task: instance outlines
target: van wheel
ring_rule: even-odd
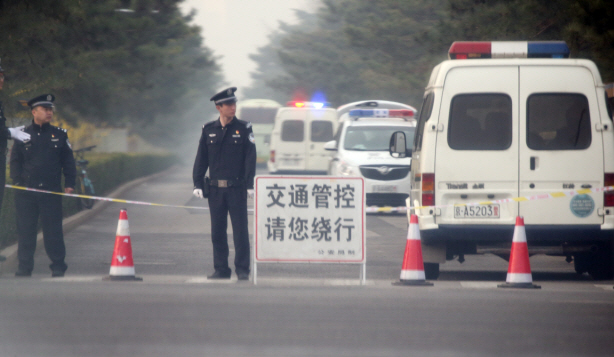
[[[612,242],[599,247],[599,249],[592,258],[592,260],[590,264],[587,268],[589,274],[596,280],[609,280],[614,278],[614,248]]]
[[[577,274],[582,274],[588,271],[588,268],[590,264],[591,260],[588,254],[577,254],[573,256],[574,268]]]
[[[437,280],[439,276],[439,263],[424,263],[425,275],[426,279],[429,280]]]

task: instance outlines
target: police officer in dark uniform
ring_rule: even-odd
[[[2,102],[0,100],[0,209],[2,205],[5,185],[6,173],[7,140],[10,138],[21,141],[30,139],[30,135],[23,131],[24,127],[10,128],[6,128],[6,119],[3,110]],[[1,60],[0,63],[0,90],[2,90],[5,81],[4,70],[1,65]]]
[[[65,183],[64,193],[74,193],[76,168],[72,150],[66,130],[50,125],[53,115],[55,97],[49,93],[32,99],[28,102],[33,116],[33,123],[24,129],[31,135],[31,139],[21,143],[15,143],[11,154],[10,165],[10,175],[15,185],[61,193],[61,177],[63,172]],[[65,247],[62,228],[62,196],[21,190],[16,192],[15,199],[17,214],[17,227],[19,235],[18,246],[18,271],[14,274],[18,277],[31,276],[34,264],[38,219],[41,218],[45,250],[51,261],[52,277],[63,277],[67,267],[65,260]]]
[[[235,87],[231,87],[214,95],[210,100],[214,102],[220,115],[218,119],[203,126],[202,132],[193,170],[194,194],[198,198],[208,197],[210,211],[214,262],[215,272],[207,278],[212,279],[230,279],[231,271],[228,264],[227,217],[230,212],[235,250],[235,271],[239,280],[248,280],[250,271],[250,249],[247,210],[247,197],[253,190],[256,160],[256,152],[254,136],[250,123],[235,118],[236,106]],[[204,178],[209,168],[210,177]]]

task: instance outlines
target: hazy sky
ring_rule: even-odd
[[[257,48],[266,44],[268,34],[277,29],[279,21],[283,21],[287,23],[296,23],[293,9],[299,9],[313,12],[320,2],[315,0],[185,0],[180,7],[186,15],[192,9],[197,9],[197,14],[194,19],[194,23],[202,28],[205,45],[213,50],[216,56],[223,56],[218,61],[222,67],[226,81],[232,86],[245,87],[251,84],[250,74],[256,67],[255,63],[247,56],[256,52]]]

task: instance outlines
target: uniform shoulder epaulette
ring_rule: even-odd
[[[51,127],[55,129],[58,131],[65,133],[67,133],[67,130],[63,128],[54,126]]]
[[[251,122],[238,119],[236,120],[241,124],[245,126],[245,128],[249,128],[248,129],[252,127],[252,123]]]
[[[216,121],[212,121],[208,122],[202,126],[203,130],[205,127],[208,127],[216,123]]]

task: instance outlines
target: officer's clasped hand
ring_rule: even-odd
[[[193,194],[196,197],[202,199],[204,198],[202,189],[194,189]]]
[[[20,127],[13,128],[9,128],[10,133],[12,138],[23,142],[24,141],[30,140],[30,134],[24,132],[24,126],[20,126]]]

